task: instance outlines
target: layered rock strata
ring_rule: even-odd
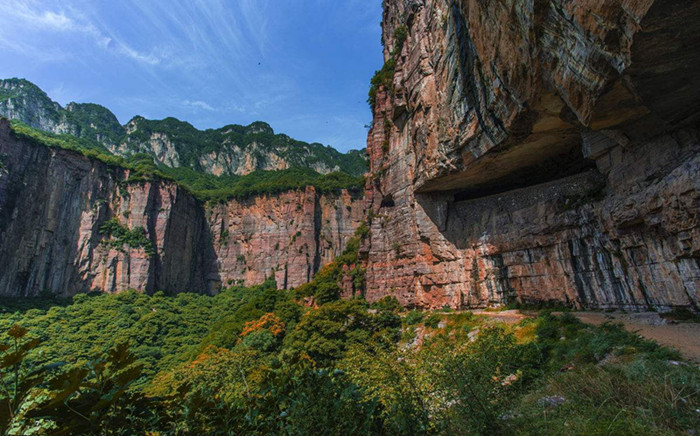
[[[695,72],[700,65],[700,1],[608,1],[386,0],[383,21],[385,58],[395,63],[392,83],[379,86],[368,144],[372,176],[367,183],[367,198],[372,220],[370,241],[364,249],[367,262],[367,296],[371,300],[394,294],[403,305],[423,307],[479,307],[513,302],[550,301],[591,308],[666,309],[679,306],[698,309],[700,280],[700,200],[699,79]]]
[[[69,151],[50,148],[14,138],[6,120],[0,120],[0,296],[35,296],[45,294],[68,296],[81,292],[118,292],[128,289],[170,292],[214,292],[222,286],[233,284],[256,285],[274,273],[279,288],[290,288],[306,282],[320,267],[341,252],[363,216],[363,203],[345,191],[339,195],[320,195],[314,188],[216,205],[204,205],[175,183],[161,180],[131,182],[128,170],[110,166]],[[109,231],[105,225],[111,223],[116,230]]]

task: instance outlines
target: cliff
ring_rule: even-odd
[[[375,116],[367,144],[372,176],[367,184],[367,198],[372,219],[370,244],[363,248],[367,264],[367,297],[372,300],[394,294],[403,305],[425,307],[477,307],[515,302],[556,302],[591,308],[666,309],[677,306],[698,308],[700,241],[698,218],[700,199],[698,119],[700,112],[700,84],[695,71],[700,64],[700,1],[646,1],[576,1],[390,0],[384,2],[383,35],[386,64],[374,79],[370,98]]]
[[[363,217],[363,204],[346,191],[336,194],[319,194],[313,186],[277,195],[268,195],[218,204],[203,204],[175,182],[156,178],[135,177],[130,170],[107,164],[72,151],[49,147],[29,140],[15,137],[7,121],[0,119],[0,265],[0,296],[35,296],[45,293],[66,296],[89,291],[116,292],[131,288],[153,292],[214,292],[222,285],[259,283],[274,273],[279,288],[298,286],[307,281],[324,264],[339,254]]]
[[[305,189],[287,192],[274,197],[260,196],[243,201],[232,200],[225,204],[212,205],[207,208],[207,215],[216,250],[220,273],[226,285],[235,284],[249,285],[261,283],[273,273],[279,288],[289,289],[308,282],[321,267],[330,262],[342,252],[347,242],[364,219],[363,201],[345,191],[340,195],[319,195],[312,186]]]

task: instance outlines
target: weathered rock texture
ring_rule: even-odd
[[[50,148],[14,138],[6,120],[0,120],[0,296],[34,296],[45,293],[67,296],[90,291],[119,292],[130,288],[152,292],[159,290],[170,292],[214,292],[222,285],[238,283],[249,285],[259,283],[274,273],[279,287],[294,287],[306,282],[320,267],[341,252],[363,216],[363,204],[345,192],[340,195],[319,195],[313,188],[213,206],[203,205],[181,187],[169,181],[129,182],[129,171],[104,164],[69,151]],[[106,243],[111,239],[100,231],[103,223],[116,217],[124,227],[132,230],[142,227],[154,249],[152,254],[142,247]]]
[[[396,63],[393,85],[379,89],[368,147],[373,177],[368,181],[367,202],[373,216],[371,242],[364,248],[367,259],[367,295],[370,300],[393,294],[406,306],[437,307],[476,307],[518,301],[555,301],[579,306],[667,309],[676,305],[698,309],[700,280],[700,175],[698,120],[700,109],[700,1],[694,0],[534,0],[387,0],[383,19],[385,58],[389,58],[401,25],[408,35],[400,53],[393,53]]]

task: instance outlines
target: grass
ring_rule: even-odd
[[[588,365],[573,371],[556,374],[542,387],[524,396],[517,409],[519,416],[513,421],[513,426],[519,429],[518,434],[587,435],[650,435],[674,433],[697,428],[699,420],[698,416],[700,380],[697,369],[686,366],[673,367],[664,361],[643,356],[629,356],[619,358],[613,363],[600,366]],[[559,407],[548,406],[542,398],[562,397],[565,401]]]

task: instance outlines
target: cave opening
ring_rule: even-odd
[[[395,206],[395,202],[393,196],[390,194],[383,197],[381,202],[381,206],[379,207],[386,208],[392,208]]]
[[[584,158],[580,147],[575,147],[563,153],[547,157],[531,165],[513,170],[506,175],[490,180],[453,190],[454,202],[464,201],[487,197],[559,180],[591,170],[596,168],[595,161]]]

